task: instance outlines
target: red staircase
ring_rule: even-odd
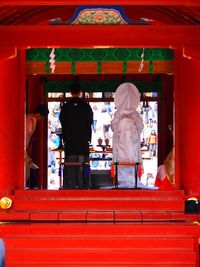
[[[6,247],[6,267],[23,266],[31,267],[54,266],[117,266],[137,266],[180,267],[199,267],[199,249],[198,238],[200,237],[199,214],[184,214],[184,196],[183,191],[117,190],[79,190],[75,191],[69,190],[50,191],[44,190],[17,190],[13,199],[13,205],[11,209],[0,212],[0,219],[2,223],[0,227],[0,236],[4,239]]]

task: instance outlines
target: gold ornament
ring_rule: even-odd
[[[11,199],[7,197],[4,197],[0,199],[0,207],[3,209],[9,209],[12,205],[12,200]]]

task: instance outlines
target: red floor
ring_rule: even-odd
[[[13,199],[13,205],[11,210],[0,210],[0,236],[4,239],[6,248],[6,266],[11,267],[26,266],[30,267],[37,266],[90,266],[136,266],[180,267],[199,267],[199,246],[198,242],[200,235],[199,214],[184,214],[184,196],[183,191],[117,190],[79,190],[75,191],[69,190],[50,191],[44,190],[17,190]]]

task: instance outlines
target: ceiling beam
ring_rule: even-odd
[[[16,57],[17,55],[17,49],[15,47],[11,47],[5,46],[7,47],[1,47],[0,50],[0,59],[1,61],[4,60],[10,59]]]
[[[166,6],[177,6],[177,5],[190,7],[191,6],[200,6],[200,1],[196,0],[144,0],[96,0],[91,2],[91,0],[75,0],[77,1],[71,0],[21,0],[1,0],[0,2],[0,6],[39,6],[43,5],[54,6],[59,5],[66,6],[75,5],[73,6],[82,5],[130,5],[134,6],[135,5],[145,5],[149,6],[153,5]]]
[[[63,26],[0,26],[0,36],[4,36],[0,40],[0,46],[32,47],[64,47],[68,48],[73,47],[81,48],[104,47],[170,47],[195,46],[200,46],[200,27],[196,26],[178,26],[148,25],[144,26],[138,25],[117,25],[113,26],[101,25],[92,25],[88,26],[84,25],[65,25]]]
[[[190,47],[186,46],[187,47],[183,47],[183,56],[187,58],[193,58],[200,59],[200,48],[198,47],[193,47],[195,46]]]

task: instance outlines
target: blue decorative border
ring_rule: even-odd
[[[137,22],[135,22],[129,19],[126,15],[122,7],[121,6],[111,5],[103,5],[93,6],[88,5],[84,6],[78,6],[70,20],[66,21],[63,22],[60,18],[53,19],[49,21],[49,25],[68,25],[75,24],[75,23],[79,18],[80,17],[82,12],[84,11],[101,10],[113,10],[119,14],[119,18],[121,19],[122,23],[122,24],[135,25],[148,25],[150,24],[148,20],[143,18],[142,18]],[[86,25],[90,25],[88,22]],[[117,25],[115,24],[110,24],[113,25]],[[94,25],[93,23],[92,25]],[[107,25],[109,25],[108,23]]]

